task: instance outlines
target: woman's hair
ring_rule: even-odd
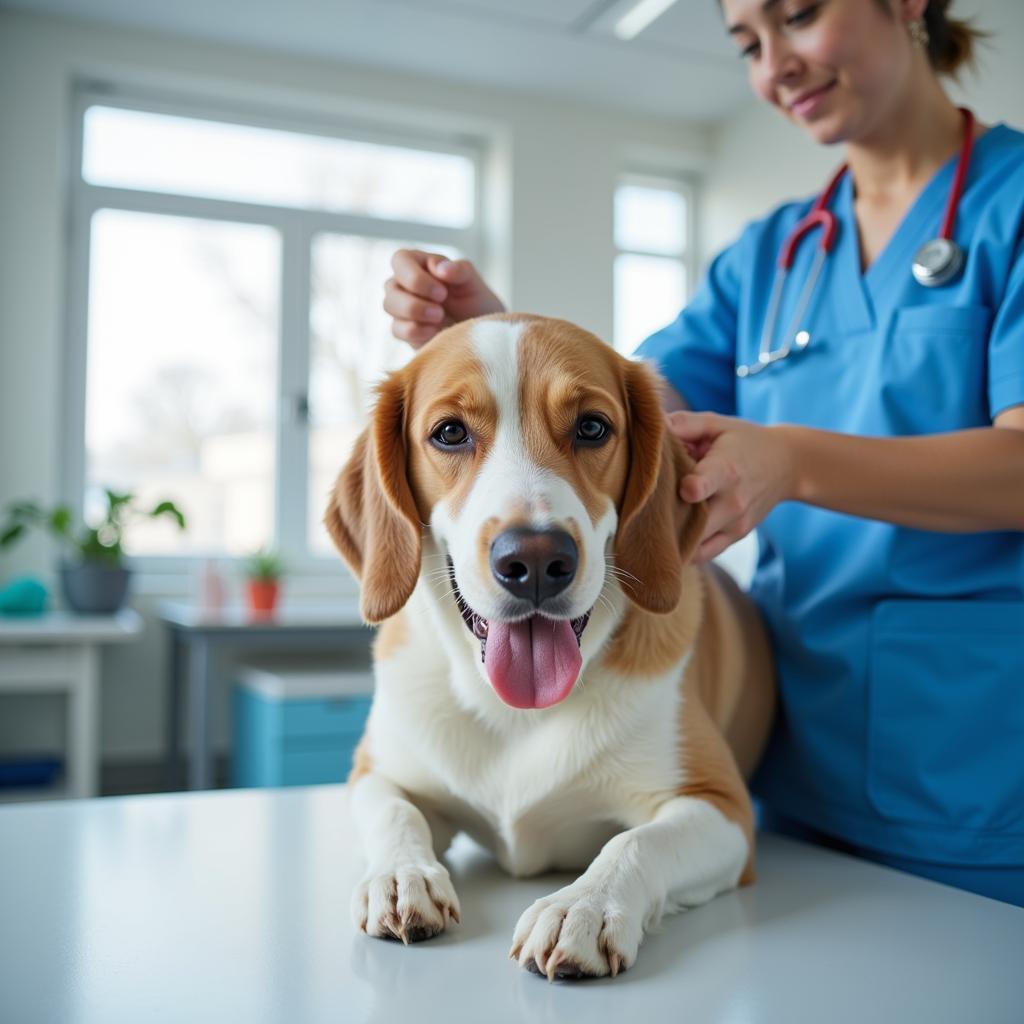
[[[988,33],[976,29],[970,20],[951,18],[948,11],[954,0],[929,0],[923,18],[929,37],[927,56],[932,67],[937,73],[954,76],[962,69],[973,65],[976,54],[976,43],[987,37]],[[891,0],[876,0],[888,13],[892,14]]]

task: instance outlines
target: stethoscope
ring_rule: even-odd
[[[752,376],[798,352],[804,351],[810,343],[812,335],[805,329],[795,330],[802,320],[814,295],[815,287],[827,257],[835,245],[839,221],[827,207],[848,166],[844,164],[834,175],[809,212],[796,226],[781,248],[760,341],[757,362],[738,366],[735,374],[741,378]],[[961,273],[965,260],[963,249],[952,239],[953,227],[972,152],[974,137],[974,117],[970,109],[960,108],[964,123],[964,137],[939,236],[923,244],[916,252],[912,266],[913,277],[924,287],[940,287],[954,280]],[[817,252],[797,302],[795,311],[783,335],[784,344],[775,350],[771,346],[776,333],[779,308],[786,280],[793,264],[797,247],[806,234],[818,227],[822,230]]]

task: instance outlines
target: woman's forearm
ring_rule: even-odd
[[[901,438],[860,437],[795,426],[770,427],[782,433],[792,454],[793,476],[791,499],[840,512],[924,530],[959,532],[1024,529],[1024,431],[1012,428],[989,427],[928,436]]]

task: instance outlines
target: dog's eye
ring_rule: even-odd
[[[580,418],[577,423],[576,436],[576,442],[585,445],[595,445],[605,441],[610,434],[611,428],[607,421],[602,418],[594,415],[587,415]]]
[[[440,425],[430,437],[442,447],[457,447],[466,443],[469,439],[469,433],[464,424],[457,420],[449,420]]]

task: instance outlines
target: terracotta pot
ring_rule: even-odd
[[[251,579],[247,582],[246,591],[249,610],[257,615],[267,616],[274,612],[279,598],[280,590],[280,581],[272,580]]]

